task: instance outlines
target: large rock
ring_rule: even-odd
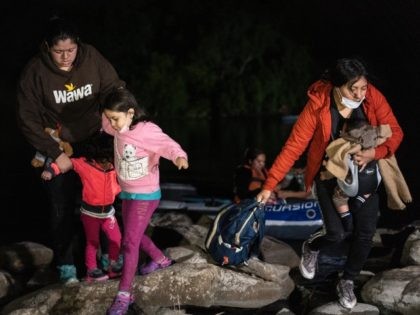
[[[58,285],[51,285],[49,286],[21,297],[13,301],[4,307],[1,314],[26,315],[39,315],[52,314],[55,312],[52,311],[57,302],[63,297],[63,292],[64,286]]]
[[[20,273],[28,271],[45,267],[51,264],[53,257],[53,251],[49,248],[41,244],[30,242],[19,242],[21,243],[16,243],[6,246],[0,247],[0,267],[9,271],[13,273]]]
[[[377,306],[385,313],[390,313],[392,312],[407,315],[416,315],[420,314],[420,266],[411,266],[400,269],[392,269],[378,274],[368,281],[362,288],[361,295],[364,301]]]
[[[184,305],[205,306],[203,307],[218,306],[222,306],[248,308],[258,308],[274,302],[280,299],[286,299],[292,290],[285,292],[279,283],[269,282],[257,277],[209,264],[187,264],[181,263],[152,274],[143,281],[137,281],[134,286],[139,293],[140,298],[138,302],[139,306],[154,305],[165,306]],[[162,284],[164,284],[164,290],[162,290]],[[290,289],[290,285],[285,286]]]
[[[324,305],[318,307],[310,311],[309,315],[341,315],[350,314],[349,310],[346,309],[336,302],[331,302]],[[351,315],[379,315],[380,313],[378,308],[374,306],[366,304],[361,303],[357,303],[355,307],[351,311]]]
[[[13,276],[9,273],[3,270],[0,270],[0,303],[3,304],[8,301],[22,293],[23,289],[21,284],[13,278]]]
[[[262,241],[260,248],[262,258],[266,262],[274,264],[278,264],[288,266],[291,268],[297,267],[299,265],[300,259],[292,247],[286,243],[273,237],[269,236],[265,236]]]
[[[209,226],[206,226],[197,224],[193,224],[192,220],[186,214],[173,212],[166,213],[160,214],[154,216],[151,221],[151,226],[154,227],[166,228],[171,229],[183,236],[185,242],[189,244],[196,245],[204,249],[205,247],[204,245],[206,236],[208,232]]]
[[[167,268],[150,274],[146,276],[136,276],[133,285],[133,291],[136,297],[136,303],[140,308],[145,309],[188,305],[202,307],[210,307],[215,306],[249,308],[260,308],[279,300],[286,300],[294,288],[294,284],[288,276],[289,268],[286,266],[267,264],[257,260],[251,261],[246,271],[239,268],[223,268],[206,262],[206,255],[191,249],[170,249],[171,258],[178,257],[178,263]],[[10,303],[3,309],[3,314],[74,314],[85,315],[104,314],[111,303],[118,289],[118,280],[90,284],[84,283],[67,286],[49,286]],[[271,279],[276,281],[269,281],[265,279]]]
[[[416,230],[411,234],[410,234],[405,243],[403,249],[401,260],[401,264],[405,266],[410,265],[420,265],[420,230]]]

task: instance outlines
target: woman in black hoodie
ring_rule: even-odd
[[[121,81],[113,66],[92,46],[81,42],[76,30],[73,25],[60,18],[52,18],[47,33],[41,45],[40,52],[28,62],[21,75],[17,90],[18,109],[17,114],[19,126],[26,140],[42,155],[56,162],[62,173],[49,182],[45,182],[50,204],[50,216],[51,238],[55,261],[59,270],[61,280],[66,283],[77,281],[76,269],[74,265],[71,243],[75,234],[74,213],[80,199],[80,181],[74,172],[67,172],[71,167],[71,162],[69,158],[62,150],[59,142],[55,140],[45,132],[45,128],[50,128],[58,130],[61,140],[70,143],[73,148],[73,157],[82,156],[83,142],[100,129],[101,123],[99,112],[99,105],[103,96],[107,94],[112,88],[125,87],[125,83]]]

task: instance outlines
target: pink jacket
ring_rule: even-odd
[[[121,133],[118,132],[112,128],[108,120],[103,114],[102,121],[102,127],[108,133],[114,136],[115,166],[119,182],[123,191],[131,193],[142,193],[146,194],[155,192],[160,189],[159,180],[159,158],[163,157],[174,162],[179,156],[187,159],[187,155],[180,145],[162,131],[160,127],[151,122],[138,122],[134,129]]]
[[[330,99],[331,91],[333,87],[331,83],[319,80],[310,86],[307,93],[309,98],[303,110],[300,114],[295,124],[287,141],[278,155],[269,171],[268,176],[263,188],[267,190],[273,190],[278,183],[282,180],[297,159],[304,153],[305,149],[309,146],[307,154],[307,165],[305,173],[305,184],[308,189],[312,188],[313,181],[321,166],[325,153],[326,148],[330,142],[332,125],[330,107],[331,101]],[[372,84],[369,84],[363,105],[363,109],[370,124],[374,126],[389,124],[393,135],[375,149],[375,159],[379,159],[391,156],[396,151],[402,140],[403,136],[403,132],[396,119],[389,104],[380,91],[375,88]]]

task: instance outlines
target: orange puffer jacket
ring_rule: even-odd
[[[320,168],[325,154],[325,150],[331,139],[331,131],[332,127],[330,107],[331,105],[330,95],[333,87],[331,83],[320,80],[312,84],[309,88],[307,93],[309,98],[303,110],[300,114],[295,124],[287,141],[278,155],[269,171],[268,176],[263,188],[272,191],[276,186],[285,176],[294,163],[303,153],[308,146],[307,164],[305,176],[305,184],[308,190],[312,187],[313,181]],[[365,100],[363,102],[363,110],[370,124],[374,126],[389,124],[393,135],[386,141],[375,149],[375,159],[378,160],[392,155],[397,149],[403,138],[403,132],[396,119],[388,102],[381,92],[369,83],[368,86]]]

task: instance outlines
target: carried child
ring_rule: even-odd
[[[119,260],[121,241],[121,234],[119,226],[115,216],[115,210],[113,205],[116,196],[121,190],[116,178],[116,173],[113,164],[113,153],[112,138],[105,134],[97,134],[91,138],[85,149],[84,157],[75,158],[71,158],[72,166],[73,170],[79,175],[83,186],[82,191],[81,220],[83,225],[86,238],[85,257],[85,263],[87,270],[86,281],[102,281],[119,276],[121,272],[122,266]],[[108,240],[108,253],[110,262],[106,275],[97,265],[97,254],[100,242],[100,232],[102,229]],[[45,180],[50,180],[55,176],[60,174],[60,170],[56,163],[48,163],[40,176]]]
[[[373,160],[364,168],[359,169],[357,165],[353,162],[352,155],[358,152],[358,151],[376,147],[384,142],[392,133],[389,125],[383,125],[376,127],[369,124],[365,119],[354,118],[347,120],[344,126],[340,137],[330,143],[326,150],[327,155],[329,159],[325,164],[327,171],[321,174],[325,179],[332,175],[337,177],[337,184],[334,189],[332,199],[334,205],[341,219],[345,231],[350,233],[353,229],[353,221],[352,216],[348,202],[351,196],[356,209],[365,202],[378,187],[382,179],[379,169],[377,160]],[[343,178],[343,171],[345,175]]]
[[[139,259],[139,249],[143,250],[152,260],[140,269],[140,274],[146,274],[161,268],[165,268],[172,264],[172,260],[164,255],[164,254],[145,233],[147,227],[154,212],[158,206],[161,196],[159,180],[159,161],[161,157],[171,160],[179,170],[188,168],[187,155],[180,145],[162,131],[160,127],[147,119],[144,109],[139,106],[133,94],[126,89],[115,89],[105,99],[103,105],[103,129],[114,137],[115,164],[119,182],[122,189],[120,196],[122,200],[122,215],[124,228],[123,245],[124,264],[117,294],[107,313],[108,315],[125,314],[134,299],[132,292],[132,283],[136,273]]]

